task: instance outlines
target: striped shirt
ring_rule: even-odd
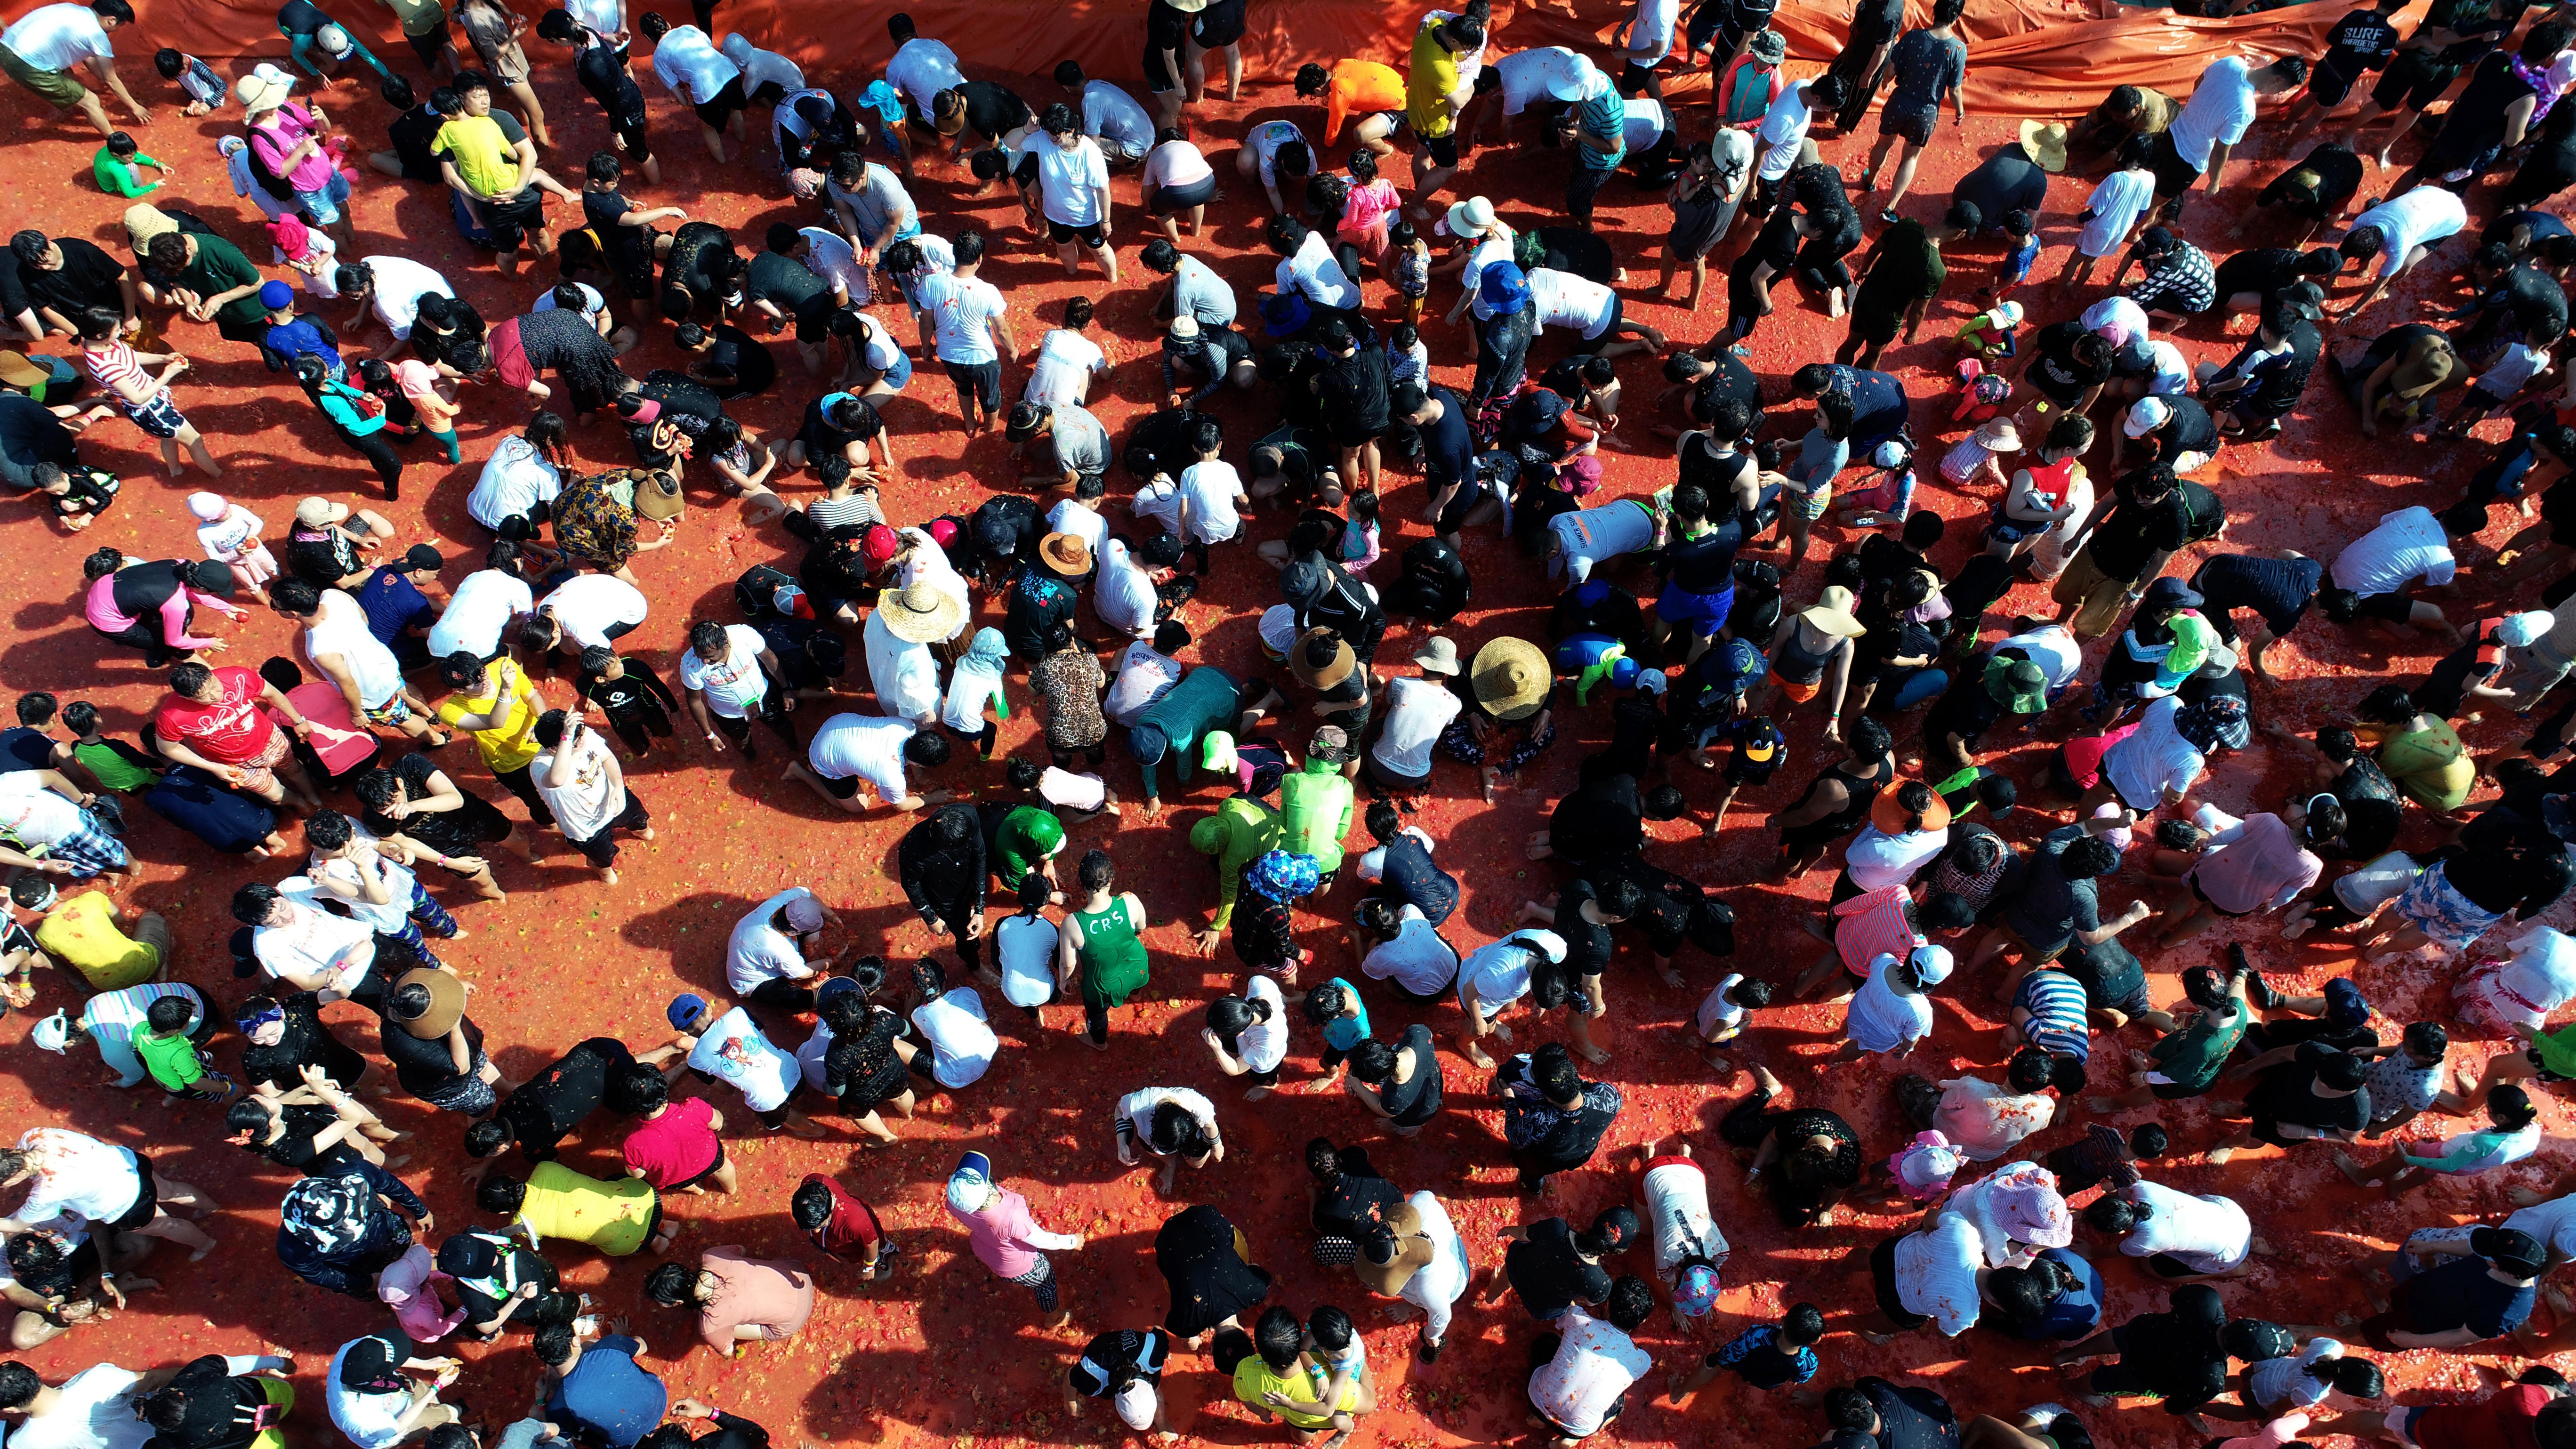
[[[138,362],[133,348],[121,340],[111,338],[103,343],[85,343],[82,352],[84,362],[93,377],[103,388],[128,398],[151,387],[152,377]]]
[[[1868,976],[1870,962],[1883,953],[1904,960],[1919,939],[1906,917],[1907,890],[1900,884],[1874,889],[1834,906],[1836,947],[1847,970],[1857,976]]]
[[[864,527],[884,522],[875,491],[861,489],[841,498],[825,497],[809,503],[805,511],[810,522],[827,531],[856,526]]]
[[[2029,1042],[2054,1055],[2069,1055],[2081,1062],[2089,1059],[2089,1032],[2087,994],[2081,983],[2063,970],[2038,970],[2024,976],[2015,1003],[2032,1016],[2023,1030]]]

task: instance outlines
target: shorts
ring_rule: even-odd
[[[2108,633],[2124,605],[2128,582],[2110,578],[2101,570],[2089,546],[2076,557],[2051,588],[2051,601],[2076,611],[2069,622],[2074,632],[2082,638],[2098,638]]]
[[[2408,110],[2421,111],[2438,99],[2457,76],[2459,68],[2442,62],[2436,50],[2413,49],[2402,51],[2392,59],[2371,92],[2371,101],[2383,111]]]
[[[277,1410],[276,1420],[281,1422],[293,1409],[296,1397],[293,1385],[287,1381],[260,1376],[256,1381],[269,1406]],[[272,1426],[264,1429],[251,1440],[248,1449],[287,1449],[287,1439],[278,1428]]]
[[[639,165],[653,159],[645,119],[640,115],[629,120],[613,121],[612,126],[613,132],[624,150],[624,160]]]
[[[1815,699],[1821,691],[1822,678],[1801,683],[1787,679],[1774,669],[1769,676],[1787,698],[1796,703],[1804,703]]]
[[[630,830],[641,830],[649,827],[650,820],[646,805],[629,789],[625,806],[620,813],[595,835],[586,839],[571,838],[571,842],[594,866],[604,869],[614,865],[619,849],[613,837],[620,826]]]
[[[438,22],[432,27],[419,34],[406,34],[405,38],[424,68],[434,73],[445,57],[449,42],[444,14],[441,10]]]
[[[1236,44],[1245,34],[1248,0],[1210,0],[1189,30],[1190,38],[1203,49],[1216,49]]]
[[[1105,236],[1102,223],[1097,222],[1078,227],[1049,217],[1047,221],[1050,241],[1060,246],[1078,238],[1085,246],[1100,250],[1105,244]]]
[[[107,1225],[115,1231],[134,1232],[148,1224],[157,1215],[157,1184],[151,1161],[139,1153],[135,1153],[135,1164],[139,1179],[137,1200]]]
[[[518,250],[531,231],[543,232],[542,193],[533,188],[527,188],[513,198],[502,200],[477,200],[472,206],[496,250],[509,253]]]
[[[1899,1331],[1910,1331],[1930,1321],[1928,1316],[1914,1313],[1905,1307],[1898,1294],[1896,1284],[1896,1248],[1905,1235],[1901,1234],[1884,1239],[1872,1252],[1869,1261],[1877,1305]]]
[[[1792,488],[1783,490],[1779,498],[1783,514],[1811,523],[1822,518],[1828,510],[1834,496],[1834,489],[1829,485],[1802,492]]]
[[[341,209],[351,198],[351,185],[346,175],[335,170],[322,188],[314,191],[299,191],[295,193],[299,201],[315,222],[327,226],[337,223],[342,217]]]
[[[1734,599],[1734,586],[1712,593],[1694,593],[1680,589],[1668,583],[1657,597],[1654,607],[1656,618],[1670,624],[1692,624],[1706,626],[1693,632],[1713,634],[1730,616]]]
[[[726,128],[734,116],[747,108],[749,101],[743,88],[741,76],[737,74],[713,97],[692,107],[700,122],[710,129],[721,132]]]
[[[1000,409],[1001,391],[1001,370],[998,362],[969,363],[942,362],[957,389],[962,408],[971,395],[986,413],[996,412]]]
[[[717,1153],[713,1162],[699,1173],[686,1180],[660,1190],[664,1192],[675,1192],[706,1184],[727,1165],[727,1157],[720,1139]]]
[[[2196,870],[2185,877],[2193,896],[2219,917],[2230,919],[2240,919],[2257,914],[2261,907],[2240,911],[2231,911],[2220,907],[2208,897],[2198,880]]]
[[[914,374],[915,366],[908,351],[899,349],[893,364],[879,375],[879,379],[891,390],[899,392],[908,384]]]
[[[2396,624],[2404,624],[2411,618],[2413,602],[2408,596],[2396,593],[2366,595],[2359,599],[2353,610],[2355,619],[2374,619]]]
[[[1457,137],[1453,129],[1451,133],[1436,137],[1420,137],[1425,152],[1429,155],[1436,167],[1456,167],[1459,163],[1459,151]]]
[[[1151,209],[1152,214],[1160,216],[1204,205],[1215,198],[1217,191],[1216,176],[1212,173],[1196,181],[1157,188]]]
[[[291,755],[291,737],[285,728],[272,729],[269,742],[255,758],[234,763],[233,768],[240,770],[244,777],[239,788],[255,794],[263,794],[277,781],[273,768]]]
[[[1937,106],[1925,110],[1900,112],[1891,108],[1883,110],[1879,132],[1882,137],[1893,136],[1915,147],[1922,147],[1929,144],[1938,121],[1939,111]]]
[[[5,47],[0,47],[0,71],[24,88],[57,108],[72,107],[91,94],[87,87],[70,72],[40,70]]]
[[[2146,1267],[2158,1277],[2169,1279],[2177,1279],[2204,1276],[2203,1271],[2169,1254],[2159,1252],[2144,1259]]]
[[[2322,60],[2311,69],[2306,90],[2307,96],[2324,110],[2331,110],[2345,100],[2358,79],[2358,75],[2344,75]]]
[[[2188,191],[2203,176],[2203,168],[2193,165],[2181,157],[2169,133],[2160,131],[2154,138],[2149,164],[2156,177],[2155,195],[2160,198],[2177,197]]]
[[[1255,1085],[1266,1087],[1275,1087],[1279,1079],[1279,1067],[1247,1072],[1247,1080]]]
[[[1623,96],[1633,96],[1645,91],[1657,67],[1652,64],[1642,64],[1633,59],[1626,59],[1615,85]]]
[[[816,772],[816,777],[821,783],[826,793],[836,800],[848,800],[856,798],[860,788],[860,781],[857,776],[839,777],[826,776]]]
[[[399,692],[383,705],[367,707],[364,712],[367,723],[393,726],[399,726],[410,720],[411,712],[406,696]]]
[[[147,434],[157,439],[170,440],[189,426],[184,416],[171,400],[167,388],[155,392],[152,397],[139,404],[120,401],[119,406],[126,416]]]
[[[1184,50],[1193,20],[1193,16],[1159,0],[1152,0],[1146,18],[1146,39],[1142,70],[1147,90],[1158,95],[1182,88],[1182,77],[1166,67],[1162,53],[1169,51],[1177,55]]]

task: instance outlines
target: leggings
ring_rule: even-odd
[[[403,464],[383,430],[363,435],[342,434],[352,447],[369,461],[386,490],[387,501],[398,500]]]
[[[452,465],[461,463],[461,444],[457,433],[453,430],[440,430],[424,428],[426,434],[444,445],[447,451],[448,462]]]
[[[657,704],[648,704],[621,715],[610,715],[610,724],[621,741],[638,754],[650,752],[652,737],[669,738],[674,732],[669,714]]]
[[[1731,1108],[1721,1122],[1719,1132],[1721,1139],[1732,1146],[1743,1148],[1757,1148],[1772,1132],[1774,1115],[1766,1110],[1774,1095],[1770,1089],[1757,1086],[1754,1092]]]
[[[1105,1046],[1109,1038],[1109,1006],[1086,993],[1084,1000],[1084,1012],[1087,1037],[1094,1045]]]

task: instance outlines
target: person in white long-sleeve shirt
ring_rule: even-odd
[[[1148,1087],[1119,1098],[1115,1120],[1118,1156],[1122,1164],[1136,1165],[1135,1149],[1140,1143],[1151,1154],[1167,1159],[1162,1167],[1159,1191],[1171,1193],[1180,1161],[1199,1169],[1224,1158],[1224,1143],[1211,1101],[1202,1094],[1188,1088]]]
[[[1282,258],[1275,270],[1275,291],[1283,297],[1292,293],[1303,295],[1312,306],[1338,310],[1354,310],[1361,304],[1361,288],[1352,281],[1332,252],[1329,240],[1321,231],[1308,229],[1293,219],[1282,216],[1271,219],[1266,235],[1271,249]]]

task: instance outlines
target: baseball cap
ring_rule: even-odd
[[[1874,466],[1893,469],[1904,466],[1910,459],[1911,453],[1904,443],[1893,438],[1879,444],[1872,454]]]
[[[30,1039],[34,1045],[44,1050],[60,1054],[67,1051],[70,1027],[66,1011],[60,1009],[38,1022],[31,1032]]]
[[[1915,966],[1919,981],[1926,986],[1934,985],[1946,979],[1952,972],[1955,963],[1952,954],[1945,946],[1928,942],[1917,942],[1908,953],[1908,960]]]
[[[1769,717],[1758,717],[1746,724],[1737,744],[1738,749],[1746,760],[1755,763],[1768,763],[1777,758],[1784,742],[1781,732]]]
[[[685,1032],[692,1030],[692,1026],[708,1008],[708,1003],[704,998],[692,993],[683,993],[674,997],[666,1009],[666,1017],[672,1027]]]
[[[945,1198],[952,1211],[962,1215],[975,1213],[987,1205],[996,1194],[991,1178],[991,1161],[981,1152],[968,1152],[963,1156],[945,1184]]]
[[[2521,1230],[2497,1227],[2484,1227],[2473,1230],[2469,1241],[2470,1251],[2523,1278],[2534,1278],[2544,1271],[2548,1262],[2546,1250],[2534,1236]]]
[[[862,553],[870,566],[880,566],[894,559],[900,550],[900,540],[895,530],[885,524],[876,524],[868,527],[862,537]]]
[[[824,924],[824,911],[821,903],[809,894],[789,901],[784,909],[789,926],[795,931],[806,932],[818,929]]]
[[[2123,433],[2130,438],[2141,437],[2166,424],[2172,417],[2171,407],[2163,398],[2151,396],[2140,400],[2128,411],[2123,423]]]
[[[1235,741],[1229,731],[1214,730],[1206,733],[1201,740],[1201,767],[1212,771],[1229,772],[1237,769],[1238,763]]]
[[[283,281],[271,280],[262,284],[258,293],[258,301],[263,308],[270,311],[284,310],[290,306],[293,300],[293,288]]]
[[[2551,629],[2554,623],[2554,616],[2548,611],[2533,610],[2507,616],[2497,624],[2496,639],[2509,647],[2521,648],[2530,646]]]
[[[2339,977],[2326,982],[2323,993],[2327,1006],[2325,1018],[2331,1025],[2344,1028],[2356,1027],[2369,1022],[2371,1007],[2358,985],[2349,978]]]

